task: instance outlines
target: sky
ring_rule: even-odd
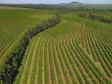
[[[0,3],[15,4],[54,4],[65,3],[69,3],[75,1],[83,3],[94,4],[112,4],[112,0],[0,0]]]

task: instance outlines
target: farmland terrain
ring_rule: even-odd
[[[19,5],[11,4],[0,4],[0,6],[4,6],[13,7],[20,7],[22,6],[20,5],[25,5],[21,7],[25,7],[26,9],[27,7],[30,8],[36,8],[36,6],[37,6],[41,5],[43,8],[43,5],[47,7],[50,7],[48,6],[53,7],[60,7],[73,8],[80,8],[81,7],[91,9],[112,9],[112,4],[107,3],[109,4],[89,4],[77,2],[70,2],[72,3],[67,3],[53,4],[29,4],[31,6],[26,5],[28,4],[18,4]],[[39,8],[37,8],[37,9],[38,9]]]
[[[57,10],[50,10],[30,9],[0,9],[0,84],[112,84],[112,24],[107,22],[107,23],[99,21],[100,20],[91,19],[83,17],[79,17],[79,16],[82,11],[69,12],[63,13],[60,14]],[[99,10],[95,10],[100,12],[101,13],[97,13],[93,14],[93,15],[105,17],[107,19],[111,20],[112,15],[111,17],[112,12],[110,10],[106,12],[105,13]]]
[[[31,28],[35,26],[36,24],[40,24],[42,21],[46,20],[50,17],[53,17],[55,15],[55,11],[48,11],[50,10],[46,11],[48,10],[44,11],[40,10],[29,9],[25,10],[27,9],[13,9],[9,7],[6,8],[8,9],[0,9],[0,58],[2,57],[7,50],[15,41],[22,33],[23,32],[29,28]]]
[[[64,84],[111,84],[112,82],[112,43],[111,45],[112,39],[111,35],[112,36],[111,32],[112,32],[111,24],[104,23],[97,21],[82,18],[78,17],[79,13],[80,12],[72,12],[68,13],[64,13],[60,15],[62,15],[62,22],[59,24],[55,26],[36,35],[30,42],[25,52],[21,67],[18,69],[18,73],[15,79],[14,84]]]

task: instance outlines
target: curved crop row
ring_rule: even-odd
[[[99,48],[104,52],[103,49],[105,47],[100,47],[103,46],[103,42],[102,40],[98,40],[98,38],[101,38],[99,34],[92,30],[89,29],[91,28],[87,28],[81,23],[74,23],[70,21],[63,21],[58,25],[57,25],[38,34],[31,40],[32,45],[32,47],[30,43],[29,47],[30,45],[31,49],[26,51],[27,53],[25,57],[27,57],[22,64],[22,65],[27,66],[25,70],[24,68],[26,67],[22,67],[21,75],[21,77],[19,73],[20,80],[19,81],[20,83],[29,84],[75,84],[73,83],[80,84],[111,84],[112,80],[108,77],[105,69],[101,66],[106,65],[106,70],[111,70],[110,64],[111,59],[109,62],[106,61],[109,60],[109,57],[106,57],[102,58]],[[96,45],[96,40],[99,43],[97,44]],[[107,52],[110,52],[106,50],[107,54],[110,54]],[[14,84],[16,84],[16,78]],[[109,75],[111,74],[110,71],[109,71]],[[93,56],[93,53],[94,54],[96,55]],[[107,64],[109,65],[108,67]],[[80,44],[81,42],[81,46]]]

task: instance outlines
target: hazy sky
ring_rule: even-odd
[[[0,3],[24,3],[29,4],[27,3],[36,4],[52,4],[65,3],[69,3],[73,1],[75,1],[83,3],[96,4],[112,4],[112,0],[0,0]]]

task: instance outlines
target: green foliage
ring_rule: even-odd
[[[54,26],[57,21],[56,20],[58,19],[49,19],[48,21],[48,25],[47,22],[47,20],[45,25],[45,27],[43,24],[37,25],[37,27],[27,29],[15,42],[10,48],[11,49],[8,49],[5,55],[1,58],[0,65],[1,66],[0,69],[0,78],[1,76],[0,80],[4,80],[2,81],[7,84],[7,83],[11,83],[13,78],[14,77],[18,67],[23,57],[23,55],[25,51],[25,48],[26,50],[28,44],[32,38],[33,36],[42,31],[48,28]],[[51,22],[52,21],[54,22]],[[46,25],[47,24],[47,27]],[[49,25],[50,23],[50,26]]]
[[[11,49],[9,55],[5,58],[4,56],[5,62],[1,60],[3,64],[4,63],[3,67],[1,63],[0,71],[2,71],[5,73],[0,73],[0,78],[7,81],[10,82],[10,79],[6,79],[13,76],[11,71],[15,71],[17,66],[19,66],[20,65],[15,62],[21,62],[21,65],[19,69],[15,79],[13,83],[16,84],[35,84],[39,83],[41,84],[45,82],[47,84],[52,82],[52,84],[65,84],[65,83],[69,84],[73,83],[80,84],[111,84],[112,82],[111,78],[112,70],[112,66],[111,68],[112,62],[112,40],[111,35],[112,37],[112,31],[111,24],[106,24],[98,21],[86,19],[84,18],[79,18],[79,12],[71,12],[67,13],[63,13],[61,14],[62,18],[61,23],[55,26],[54,25],[61,19],[57,19],[60,17],[59,13],[56,14],[56,17],[43,22],[41,24],[37,25],[33,28],[30,28],[24,32],[24,34],[19,37],[20,41],[14,43],[15,46]],[[7,76],[6,75],[8,74],[4,72],[8,72],[10,74]],[[2,83],[5,82],[1,80],[0,82]],[[95,18],[97,18],[96,16],[95,14]],[[6,67],[4,68],[4,64]],[[6,76],[6,77],[2,78],[4,76]],[[53,28],[48,28],[51,27]],[[21,54],[24,53],[26,54]],[[22,59],[23,56],[23,61]]]
[[[21,34],[29,28],[30,28],[34,27],[37,23],[39,24],[44,21],[55,16],[56,11],[45,10],[41,10],[27,9],[0,9],[0,58],[4,55],[13,43],[15,43],[15,42]]]
[[[89,15],[88,18],[91,19],[98,20],[103,17],[93,15]]]
[[[111,69],[109,65],[111,59],[108,63],[106,58],[109,58],[107,57],[103,58],[103,52],[105,52],[102,46],[104,45],[99,42],[101,41],[98,41],[98,46],[101,48],[102,54],[101,56],[99,52],[99,47],[98,50],[97,50],[95,38],[99,37],[99,35],[96,36],[95,30],[91,28],[87,28],[86,25],[84,27],[83,23],[75,23],[70,20],[71,21],[63,20],[62,20],[60,24],[55,26],[36,35],[33,40],[34,42],[33,44],[36,46],[36,44],[37,42],[37,45],[36,49],[38,52],[38,56],[40,57],[37,61],[37,63],[39,63],[38,69],[38,73],[37,74],[35,69],[34,73],[36,73],[37,78],[34,78],[35,76],[31,77],[37,81],[38,79],[38,83],[44,83],[42,82],[49,83],[50,81],[54,84],[57,82],[60,84],[63,83],[73,83],[80,84],[78,83],[85,84],[83,83],[92,84],[97,84],[99,83],[104,84],[108,83],[107,84],[111,83],[111,81],[109,78],[110,72],[106,71],[106,69]],[[21,74],[22,79],[19,80],[22,81],[25,77],[25,79],[30,77],[30,70],[37,66],[38,65],[33,66],[25,65],[30,67],[28,75]],[[91,51],[89,55],[86,50],[87,49],[86,47],[87,45],[90,52]],[[33,50],[32,48],[31,50],[34,54],[35,50],[35,47]],[[82,42],[79,41],[79,36],[82,40]],[[37,40],[40,40],[38,44],[37,41],[35,44],[36,39]],[[102,63],[103,60],[98,60],[100,59],[98,58],[106,60]],[[48,67],[48,62],[49,60],[50,67]],[[32,63],[36,63],[34,61],[30,60]],[[101,67],[105,65],[109,67]],[[51,74],[50,76],[49,74],[49,69]],[[49,80],[49,75],[51,78],[51,80]],[[92,52],[96,55],[91,54]],[[36,81],[32,80],[33,83]],[[31,55],[32,57],[36,55]],[[83,47],[84,44],[85,48],[83,48]],[[96,34],[100,34],[102,33],[98,33]],[[96,59],[96,61],[94,60],[92,59]],[[81,44],[82,44],[83,41],[83,44],[82,46]],[[101,31],[100,28],[99,31]],[[103,31],[102,34],[104,34]],[[29,79],[26,80],[29,81]],[[86,42],[87,40],[87,44]],[[100,64],[101,62],[101,66]]]
[[[107,18],[102,17],[98,20],[105,23],[109,23],[112,24],[112,20],[111,19],[107,19]]]
[[[79,17],[82,17],[87,18],[87,14],[85,13],[81,13],[80,12]]]
[[[102,16],[95,15],[84,13],[80,13],[79,16],[80,17],[88,18],[93,20],[97,20],[102,22],[112,24],[112,19],[109,19]]]

